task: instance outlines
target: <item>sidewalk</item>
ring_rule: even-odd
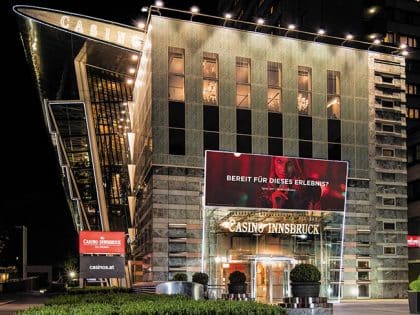
[[[30,292],[26,293],[18,293],[14,295],[6,295],[1,297],[0,304],[0,315],[11,315],[18,311],[25,310],[32,307],[43,305],[46,297],[38,292]]]
[[[340,303],[334,304],[334,315],[352,315],[356,314],[361,315],[409,315],[408,300],[404,299],[383,299],[381,300],[347,300]]]

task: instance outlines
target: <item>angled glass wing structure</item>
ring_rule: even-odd
[[[133,142],[131,105],[133,100],[133,91],[144,44],[145,33],[137,28],[59,11],[29,6],[17,6],[13,8],[18,16],[21,37],[28,62],[32,65],[46,122],[62,168],[62,178],[75,226],[77,230],[130,231],[134,223],[135,192],[134,179],[135,168],[130,151],[130,142]]]

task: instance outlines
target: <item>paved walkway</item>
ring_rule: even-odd
[[[391,300],[388,299],[384,300],[369,300],[363,301],[359,300],[351,301],[345,301],[338,304],[334,304],[334,315],[399,315],[408,315],[409,313],[408,300]]]
[[[0,315],[12,315],[19,311],[25,310],[31,307],[43,305],[45,300],[45,296],[41,295],[38,291],[38,293],[23,293],[15,295],[5,296],[0,296]]]

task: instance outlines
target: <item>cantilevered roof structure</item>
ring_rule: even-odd
[[[133,142],[133,136],[130,132],[132,120],[130,116],[130,103],[133,97],[134,82],[137,74],[144,42],[145,33],[137,28],[66,12],[29,6],[17,6],[13,8],[17,14],[23,44],[28,62],[32,65],[38,88],[45,120],[58,155],[58,159],[62,170],[63,182],[76,229],[81,230],[126,231],[131,228],[134,222],[134,210],[135,204],[133,170],[130,155],[130,142]]]

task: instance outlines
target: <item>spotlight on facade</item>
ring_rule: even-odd
[[[137,23],[137,27],[140,29],[144,29],[145,27],[145,23],[142,21],[141,21]]]
[[[133,54],[131,57],[132,62],[133,61],[137,61],[138,59],[138,55]]]
[[[296,29],[296,25],[294,24],[289,24],[288,27],[289,30],[295,30]]]
[[[198,6],[192,6],[190,9],[191,12],[195,14],[198,13],[199,13],[200,10]]]
[[[348,33],[347,35],[346,33],[345,39],[348,40],[353,40],[354,38],[354,36],[352,34]]]
[[[402,49],[406,49],[407,47],[408,46],[404,43],[403,43],[399,45],[399,48]]]
[[[224,19],[231,19],[232,18],[232,14],[230,13],[225,13],[224,17],[226,18]]]
[[[319,30],[318,28],[317,34],[320,35],[324,35],[326,32],[324,29],[320,28]]]
[[[381,40],[376,38],[376,39],[373,40],[373,44],[378,45],[381,43]]]
[[[404,50],[400,53],[404,56],[408,56],[409,52],[408,54],[408,51]]]
[[[131,74],[134,74],[135,72],[135,68],[129,68],[128,72]]]
[[[134,79],[129,78],[131,79],[127,79],[126,82],[128,85],[132,85],[134,81],[132,80]]]
[[[263,25],[265,21],[264,20],[263,18],[258,18],[257,21],[258,26],[259,25]]]
[[[160,0],[156,0],[155,2],[155,6],[158,7],[163,7],[164,6],[164,2]]]
[[[76,278],[77,275],[75,271],[70,271],[69,274],[70,279],[72,279],[72,280]]]
[[[374,7],[372,7],[368,9],[368,13],[372,14],[376,13],[377,9]]]
[[[141,9],[141,12],[147,12],[148,11],[148,7],[147,6],[143,6]]]
[[[369,37],[371,39],[373,39],[377,36],[374,34],[370,34]]]

